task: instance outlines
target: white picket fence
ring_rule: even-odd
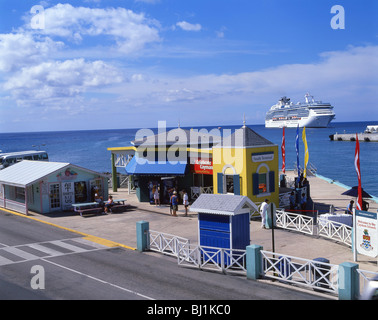
[[[189,267],[218,272],[245,275],[247,271],[246,250],[238,249],[231,249],[196,245],[192,246],[189,240],[182,237],[150,230],[149,235],[150,242],[149,247],[150,250],[176,257],[179,266]],[[274,279],[286,283],[300,286],[317,291],[334,294],[338,294],[338,266],[325,262],[300,258],[279,253],[261,250],[262,259],[261,264],[262,268],[261,273],[261,278]],[[378,275],[374,272],[358,269],[360,280],[360,292],[362,292],[369,281]]]
[[[304,215],[288,212],[283,209],[276,209],[276,226],[285,229],[292,230],[316,236],[320,236],[328,238],[334,240],[339,241],[349,246],[352,246],[352,228],[347,225],[335,222],[329,221],[318,223],[316,221],[313,217],[309,217]]]
[[[195,267],[201,269],[216,271],[220,271],[223,273],[246,273],[246,250],[236,249],[219,248],[206,246],[198,246],[191,248],[187,245],[181,245],[178,254],[178,265],[183,266]]]

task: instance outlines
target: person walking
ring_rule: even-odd
[[[173,216],[177,216],[176,212],[178,209],[178,200],[177,193],[178,192],[174,191],[172,197],[171,195],[170,201],[172,208],[172,214]]]
[[[268,199],[264,199],[266,200],[261,204],[260,209],[260,213],[262,221],[261,228],[265,229],[266,228],[265,226],[267,213],[268,205],[269,200]]]
[[[183,204],[185,208],[185,216],[188,216],[188,212],[187,212],[189,204],[188,194],[187,194],[186,190],[183,190]]]
[[[158,186],[155,186],[154,194],[153,197],[154,195],[155,206],[159,206],[158,205],[160,206],[160,191]]]

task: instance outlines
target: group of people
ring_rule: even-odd
[[[176,216],[178,216],[177,215],[179,200],[177,193],[177,191],[173,189],[169,190],[169,199],[170,209],[171,215]],[[187,193],[184,189],[182,192],[182,199],[185,210],[185,216],[189,215],[188,214],[189,198]],[[153,192],[154,202],[156,206],[160,206],[160,191],[158,187],[154,185],[153,190]]]
[[[177,215],[179,200],[177,193],[177,191],[173,191],[171,195],[170,196],[170,209],[171,215],[176,216],[178,216]],[[186,190],[183,190],[182,193],[182,199],[185,210],[185,212],[184,216],[188,216],[188,210],[189,202],[189,198],[187,193]]]
[[[103,199],[104,198],[97,193],[96,193],[94,198],[95,202],[99,203],[99,205],[103,210],[103,214],[107,214],[110,210],[111,212],[111,208],[114,204],[113,197],[110,195],[109,194],[108,201],[104,202]]]
[[[294,191],[292,191],[289,197],[290,206],[290,210],[297,210],[299,207],[301,211],[302,210],[306,210],[307,204],[307,197],[305,193],[302,193],[302,195],[299,203],[297,203],[296,198]]]

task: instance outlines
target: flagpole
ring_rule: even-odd
[[[361,179],[360,160],[360,147],[358,138],[358,134],[356,132],[356,138],[355,157],[355,162],[354,160],[355,165],[355,169],[357,173],[358,183],[358,194],[356,206],[357,210],[362,210],[362,192]]]

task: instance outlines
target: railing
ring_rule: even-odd
[[[178,251],[181,246],[189,246],[190,242],[189,240],[184,238],[169,234],[150,230],[149,233],[149,240],[150,238],[149,249],[155,251],[169,255],[174,256],[178,256]]]
[[[191,187],[191,198],[192,200],[196,199],[203,193],[208,194],[212,194],[213,192],[213,187]]]
[[[179,250],[178,257],[178,265],[184,266],[197,267],[197,268],[215,271],[219,271],[223,273],[246,273],[246,250],[220,248],[204,246],[197,246],[193,248],[186,245],[182,245]]]
[[[339,241],[349,246],[352,246],[352,227],[341,223],[329,221],[317,223],[315,218],[295,213],[287,212],[283,209],[276,209],[276,226],[280,227],[284,229],[292,230],[307,234],[325,237],[337,241]]]
[[[340,241],[345,244],[349,246],[352,246],[352,227],[349,226],[345,224],[330,221],[326,221],[318,224],[318,228],[317,233],[319,236],[323,236],[334,240]]]
[[[298,214],[287,212],[282,209],[276,209],[276,226],[286,229],[293,230],[304,233],[312,235],[314,234],[314,218]]]
[[[307,287],[308,288],[319,291],[323,291],[331,293],[338,293],[338,265],[334,265],[320,261],[310,260],[295,257],[262,250],[261,252],[262,256],[262,276],[273,279],[277,279],[281,281]]]

